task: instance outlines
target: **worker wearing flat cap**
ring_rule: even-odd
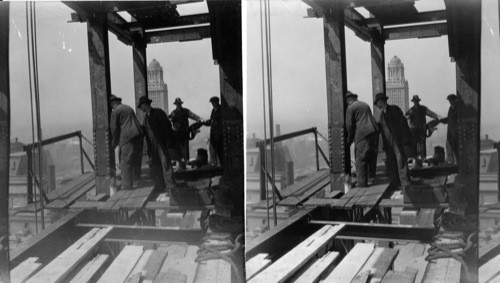
[[[405,145],[411,144],[413,138],[406,119],[401,110],[398,106],[387,104],[388,97],[382,92],[375,95],[374,104],[381,110],[381,114],[379,124],[383,138],[384,148],[387,158],[387,165],[389,174],[391,181],[391,186],[395,187],[406,186],[410,185],[410,179],[406,154],[404,150]]]
[[[137,107],[146,115],[142,126],[145,133],[147,144],[147,151],[150,158],[151,174],[156,181],[155,186],[169,192],[175,184],[172,171],[171,161],[175,154],[179,155],[178,145],[175,138],[171,123],[166,114],[162,109],[150,107],[152,100],[145,96],[138,98]]]
[[[210,120],[205,123],[211,127],[210,132],[210,145],[211,161],[212,165],[222,165],[223,161],[223,142],[222,131],[221,110],[221,106],[219,102],[219,98],[215,96],[210,98],[209,102],[211,103],[213,108],[210,116]]]
[[[448,124],[447,131],[447,142],[446,146],[447,156],[447,163],[456,163],[458,154],[458,98],[455,94],[451,94],[447,96],[447,100],[449,101],[450,105],[447,117],[440,120],[441,124],[442,123]]]
[[[186,108],[182,107],[183,101],[179,97],[175,99],[174,104],[177,107],[170,113],[169,117],[172,122],[174,132],[178,143],[181,149],[181,156],[182,160],[180,164],[181,169],[185,169],[185,162],[189,160],[189,123],[188,118],[200,122],[204,120]]]
[[[440,117],[426,106],[420,104],[421,100],[418,95],[414,95],[411,101],[415,104],[407,111],[405,115],[409,121],[409,126],[412,133],[416,141],[416,157],[421,159],[425,159],[426,155],[426,115],[439,121]],[[409,157],[414,157],[413,155]]]
[[[379,131],[377,123],[371,112],[369,105],[361,101],[357,100],[358,95],[348,91],[345,96],[348,106],[346,112],[345,120],[348,136],[347,141],[348,147],[355,141],[355,155],[356,177],[356,187],[368,187],[368,176],[370,171],[370,167],[373,163],[371,159],[376,156],[378,138],[379,136]]]
[[[129,106],[121,103],[122,99],[113,95],[111,95],[109,100],[112,108],[110,119],[110,125],[112,137],[112,147],[114,150],[119,144],[120,148],[119,155],[121,174],[121,189],[125,190],[129,190],[133,189],[133,185],[139,181],[142,152],[143,137],[142,133],[142,129],[136,117],[134,110]]]

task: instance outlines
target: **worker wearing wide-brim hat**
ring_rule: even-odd
[[[213,107],[211,112],[210,119],[206,123],[211,127],[210,132],[210,145],[211,165],[222,165],[224,160],[223,147],[222,123],[221,108],[219,97],[213,95],[209,100]]]
[[[171,160],[176,158],[172,155],[176,150],[179,151],[175,138],[171,123],[166,114],[162,109],[152,107],[151,104],[152,100],[145,96],[141,96],[137,102],[137,106],[145,115],[143,123],[147,144],[147,152],[150,158],[150,162],[151,174],[156,181],[156,187],[169,192],[175,184],[172,172]]]
[[[447,143],[446,147],[447,155],[447,163],[456,163],[458,154],[458,99],[457,95],[453,94],[449,94],[446,99],[449,101],[450,105],[447,117],[440,120],[441,124],[442,123],[448,124],[447,133]]]
[[[347,144],[349,147],[354,141],[355,145],[356,187],[368,187],[368,178],[370,171],[370,166],[373,166],[372,158],[376,158],[377,143],[379,134],[377,122],[373,116],[369,105],[361,101],[357,101],[358,95],[351,92],[347,91],[345,98],[348,105],[346,112],[345,120],[347,132],[348,133]]]
[[[176,97],[173,104],[177,107],[170,113],[169,118],[171,119],[173,128],[177,141],[181,148],[181,156],[183,160],[179,166],[184,167],[187,160],[189,160],[189,118],[196,121],[201,122],[204,120],[189,110],[188,108],[185,108],[181,105],[184,103],[181,98]]]
[[[381,110],[381,113],[379,125],[382,134],[384,145],[384,149],[386,153],[388,170],[391,181],[391,185],[394,187],[402,187],[410,185],[410,179],[406,154],[404,148],[404,146],[412,143],[412,135],[405,118],[400,108],[394,105],[390,105],[387,103],[388,97],[382,92],[376,94],[374,101],[375,106]]]
[[[142,152],[142,146],[143,142],[142,129],[136,117],[134,110],[129,106],[121,103],[122,99],[112,94],[109,99],[112,109],[110,117],[110,126],[112,138],[112,147],[114,150],[119,144],[120,148],[119,156],[121,173],[121,189],[128,190],[133,189],[134,183],[138,183],[140,178],[140,171]]]
[[[439,121],[440,117],[436,113],[432,111],[427,107],[420,104],[421,100],[418,95],[414,95],[411,100],[415,104],[404,114],[409,120],[409,126],[416,141],[416,155],[411,155],[408,157],[419,157],[424,160],[426,156],[426,116],[428,116]]]

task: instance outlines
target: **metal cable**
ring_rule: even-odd
[[[260,7],[260,23],[261,33],[260,31],[261,39],[261,51],[262,83],[263,105],[263,113],[264,135],[264,169],[266,173],[268,172],[267,151],[267,146],[266,142],[267,138],[266,113],[266,103],[265,78],[264,73],[265,75],[264,64],[264,41],[263,36],[264,32],[263,29],[262,6],[262,0],[259,1]],[[267,214],[267,229],[270,230],[270,221],[269,206],[268,185],[267,176],[265,176],[265,189],[267,208],[266,206]]]

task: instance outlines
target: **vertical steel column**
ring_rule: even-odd
[[[385,69],[384,65],[385,59],[385,53],[384,48],[385,42],[382,38],[378,38],[374,36],[370,44],[371,48],[371,58],[372,80],[372,94],[374,100],[376,94],[381,92],[385,93],[386,89],[385,78]],[[372,107],[374,116],[378,122],[379,121],[380,115],[380,110],[376,107]]]
[[[264,168],[267,170],[267,169],[265,165],[265,149],[266,151],[265,141],[261,142],[260,141],[258,145],[259,149],[259,162],[260,182],[260,200],[268,199],[267,198],[267,190],[266,186],[267,178]]]
[[[109,188],[111,180],[107,177],[114,177],[115,173],[114,151],[111,147],[111,136],[109,127],[111,110],[109,102],[109,98],[111,94],[110,71],[107,20],[106,14],[95,14],[88,19],[87,29],[88,33],[89,63],[91,89],[93,118],[94,142],[94,151],[96,170],[96,189],[97,193],[105,193],[109,194]]]
[[[31,166],[33,161],[32,160],[33,157],[32,152],[32,148],[30,145],[29,147],[25,147],[27,156],[27,165],[28,163],[27,170],[28,170],[27,175],[27,199],[28,203],[33,203],[33,180],[31,170],[32,166]]]
[[[350,149],[346,146],[345,133],[345,111],[347,107],[344,95],[347,89],[345,50],[344,17],[344,8],[341,1],[334,1],[331,8],[324,16],[324,35],[326,76],[327,88],[328,123],[329,135],[331,184],[331,190],[339,190],[343,189],[343,182],[342,175],[350,173]]]
[[[79,133],[78,138],[79,136],[80,155],[81,170],[81,174],[84,174],[84,166],[83,151],[82,136],[81,132],[77,132]]]
[[[0,3],[0,280],[7,283],[10,282],[10,266],[9,243],[9,169],[10,147],[10,94],[9,61],[9,3]]]
[[[147,62],[146,51],[147,45],[142,36],[137,36],[134,40],[132,48],[133,56],[133,68],[134,80],[135,98],[136,102],[140,97],[144,96],[148,97],[148,91],[147,68]],[[142,124],[144,118],[144,114],[136,109],[136,115],[140,123]]]
[[[320,170],[319,159],[318,138],[318,133],[316,128],[314,128],[315,147],[316,158],[316,162],[317,170],[318,171]]]

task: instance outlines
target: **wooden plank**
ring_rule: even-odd
[[[286,197],[290,195],[294,195],[297,193],[301,194],[300,193],[304,188],[308,188],[318,183],[325,178],[329,176],[329,171],[327,170],[321,170],[314,173],[306,178],[299,181],[286,188],[281,191],[281,196]]]
[[[103,254],[99,254],[88,262],[71,280],[70,283],[86,283],[95,281],[98,278],[96,278],[105,266],[105,263],[109,260],[109,255]]]
[[[334,226],[326,225],[324,226],[297,246],[254,277],[248,282],[283,282],[302,266],[311,258],[323,247],[334,238],[337,233],[344,228],[344,224]]]
[[[403,246],[399,246],[399,253],[394,263],[394,271],[405,271],[409,268],[412,268],[416,273],[416,277],[415,282],[418,283],[422,282],[423,278],[426,273],[428,263],[425,259],[427,253],[427,249],[431,246],[422,244],[409,243]]]
[[[492,279],[500,275],[500,255],[498,255],[492,259],[479,267],[479,273],[478,271],[479,279],[479,283],[487,282],[487,281]]]
[[[419,212],[416,219],[415,224],[416,226],[421,227],[434,227],[434,221],[435,209],[431,208],[421,208]]]
[[[369,187],[366,191],[356,202],[356,206],[363,207],[372,207],[378,205],[378,204],[382,199],[382,198],[389,188],[389,184],[379,184],[381,185],[377,185]]]
[[[413,283],[415,280],[415,274],[410,272],[393,271],[389,270],[391,271],[388,271],[385,277],[383,278],[382,283]],[[436,283],[439,282],[444,282],[442,281],[435,281]]]
[[[357,190],[356,194],[344,205],[344,209],[352,209],[356,203],[369,189],[368,187],[362,187],[354,189]]]
[[[101,210],[105,211],[109,211],[114,205],[121,197],[125,192],[125,191],[121,190],[123,191],[118,191],[113,194],[104,204],[101,208]]]
[[[73,191],[72,191],[71,195],[69,195],[65,198],[61,197],[53,201],[46,205],[46,208],[51,209],[62,209],[67,207],[73,203],[79,198],[89,191],[90,190],[95,187],[95,179],[91,180],[87,183],[79,188]]]
[[[162,272],[158,274],[154,282],[152,283],[166,283],[164,282],[173,283],[187,283],[187,275],[178,273],[170,273]]]
[[[102,229],[94,228],[78,241],[76,242],[57,257],[26,282],[62,282],[65,276],[69,274],[76,266],[86,258],[99,243],[112,229],[112,227],[108,227]]]
[[[392,266],[397,255],[399,251],[397,249],[385,248],[379,248],[379,247],[374,250],[372,254],[365,264],[361,269],[358,274],[360,274],[366,271],[370,271],[371,277],[370,282],[380,282],[386,273]]]
[[[76,201],[75,203],[70,206],[70,208],[77,209],[99,209],[103,207],[105,203],[106,202],[88,201]]]
[[[140,271],[138,274],[137,272],[134,276],[127,278],[128,279],[124,282],[127,283],[138,283],[145,282],[142,279],[142,274]]]
[[[47,193],[47,198],[48,196],[49,200],[54,200],[71,192],[72,191],[77,189],[81,187],[95,178],[95,173],[91,172],[81,175],[76,177],[65,185],[60,188]]]
[[[332,265],[339,255],[339,252],[329,252],[317,260],[303,273],[293,282],[298,283],[304,283],[317,282],[327,269]]]
[[[371,255],[375,248],[373,243],[357,243],[353,249],[349,252],[339,264],[325,280],[327,282],[351,282],[368,259]]]
[[[332,208],[340,209],[344,209],[344,207],[347,203],[352,198],[358,193],[359,189],[360,188],[355,188],[351,189],[341,197],[340,198],[338,202],[334,205],[332,205]]]
[[[159,272],[164,263],[166,258],[168,254],[168,251],[164,250],[155,250],[151,256],[148,260],[143,270],[144,270],[143,274],[144,282],[153,282],[153,281]]]
[[[143,208],[152,195],[154,187],[148,187],[146,188],[136,189],[132,191],[132,193],[122,206],[123,209],[139,209]]]
[[[123,193],[120,197],[115,203],[111,209],[110,207],[110,211],[113,212],[117,212],[121,210],[123,205],[124,205],[131,195],[133,194],[134,190],[127,190],[123,192]]]
[[[451,283],[456,282],[460,282],[461,266],[460,262],[452,258],[441,258],[429,263],[428,263],[426,272],[422,281],[426,283],[437,282],[447,282]],[[442,239],[441,243],[451,243],[455,240],[446,239]]]
[[[13,269],[11,270],[10,274],[12,283],[23,282],[24,282],[28,279],[36,272],[40,269],[42,265],[41,263],[37,263],[38,259],[38,257],[30,257],[17,266]]]
[[[278,205],[289,206],[295,206],[303,202],[320,190],[326,187],[330,182],[329,178],[325,178],[319,182],[311,187],[304,191],[302,195],[291,195],[284,199],[278,202]]]
[[[260,253],[262,254],[258,254],[247,261],[245,265],[246,277],[247,280],[251,279],[253,276],[265,268],[271,263],[271,259],[266,259],[267,256],[268,258],[268,254],[264,253]]]
[[[94,196],[89,198],[88,201],[92,201],[101,202],[106,200],[109,196],[108,194],[104,193],[100,193]]]
[[[127,278],[130,273],[133,269],[143,252],[143,246],[126,245],[120,253],[101,277],[98,282],[100,283],[117,282],[124,282]]]
[[[166,248],[168,254],[166,259],[161,268],[160,272],[169,273],[177,273],[185,275],[187,279],[187,282],[193,282],[197,268],[197,263],[193,259],[197,257],[197,250],[200,249],[196,246],[192,246],[172,245]]]
[[[147,249],[143,251],[143,253],[130,273],[127,279],[127,280],[136,275],[140,273],[142,278],[142,274],[144,274],[144,270],[146,265],[154,250],[150,249]]]
[[[303,205],[306,206],[328,206],[335,207],[339,206],[340,201],[341,202],[345,203],[345,200],[338,199],[322,198],[310,198],[310,199],[304,202]]]
[[[231,264],[223,260],[219,259],[220,260],[209,260],[204,262],[200,262],[197,269],[196,276],[193,282],[196,283],[208,283],[231,282]]]
[[[352,283],[363,283],[372,282],[368,280],[370,276],[370,270],[366,270],[366,271],[359,273],[356,276],[351,282]]]
[[[422,203],[406,204],[404,203],[402,198],[398,199],[382,199],[380,203],[379,202],[379,207],[385,207],[389,208],[394,207],[398,207],[417,208],[446,208],[450,205],[447,203]]]

